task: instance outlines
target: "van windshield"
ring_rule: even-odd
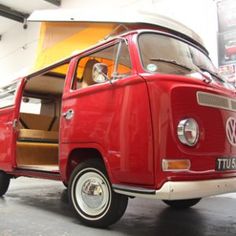
[[[213,73],[211,74],[216,75],[217,72],[216,69],[210,60],[203,52],[192,46],[182,41],[172,37],[155,33],[141,33],[138,39],[141,57],[142,63],[145,70],[152,73],[158,73],[188,75],[191,71],[195,72],[200,70],[203,72]]]

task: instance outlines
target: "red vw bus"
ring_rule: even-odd
[[[184,209],[197,204],[203,197],[236,191],[236,101],[235,90],[220,77],[208,56],[208,53],[196,35],[181,25],[177,28],[155,24],[145,23],[112,37],[78,54],[14,81],[0,90],[0,196],[5,195],[11,179],[22,176],[56,180],[61,181],[67,186],[70,202],[80,221],[87,225],[95,227],[106,227],[118,221],[125,212],[129,198],[139,197],[163,200],[169,206]]]

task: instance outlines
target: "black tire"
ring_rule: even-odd
[[[70,178],[68,189],[69,199],[71,205],[80,221],[86,225],[93,227],[102,228],[108,227],[118,221],[123,215],[127,207],[128,201],[128,197],[123,195],[118,194],[113,191],[110,183],[104,166],[99,160],[92,159],[84,162],[78,165],[73,172]]]
[[[201,199],[202,198],[197,198],[195,199],[178,200],[163,200],[164,203],[173,208],[178,209],[186,209],[191,207],[197,204]]]
[[[10,176],[5,173],[6,172],[0,171],[0,197],[4,195],[7,191],[10,183]]]

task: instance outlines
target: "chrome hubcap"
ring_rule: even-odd
[[[95,172],[86,172],[85,174],[81,175],[79,179],[77,181],[75,188],[75,199],[80,209],[80,213],[84,212],[87,216],[96,217],[99,215],[104,214],[106,209],[107,209],[108,204],[110,204],[110,189],[106,181],[102,176]]]
[[[97,208],[100,206],[101,206],[103,199],[103,190],[101,184],[95,179],[90,179],[85,182],[82,188],[82,198],[86,205],[90,207],[91,208]]]

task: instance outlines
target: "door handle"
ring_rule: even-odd
[[[66,111],[67,112],[62,113],[62,116],[67,120],[69,120],[73,118],[74,114],[74,113],[73,109],[70,109]]]

